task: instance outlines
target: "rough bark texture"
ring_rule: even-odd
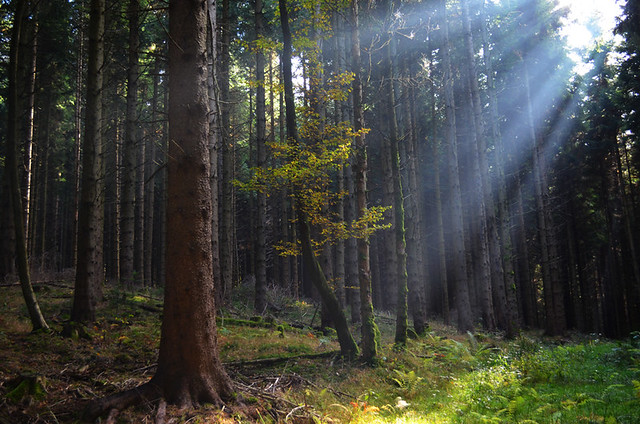
[[[102,151],[102,97],[104,50],[105,0],[91,0],[89,32],[88,61],[87,100],[85,122],[85,132],[83,144],[83,161],[78,221],[77,261],[74,297],[70,321],[79,322],[86,322],[95,320],[96,303],[101,296],[101,286],[104,274],[103,259],[103,212],[104,208],[102,184],[103,180]]]
[[[167,277],[165,288],[164,314],[157,372],[151,382],[160,388],[162,394],[168,402],[185,408],[204,403],[218,404],[233,397],[232,385],[219,360],[215,319],[214,284],[211,261],[211,195],[209,178],[208,141],[209,137],[206,40],[207,0],[174,0],[169,3],[171,42],[169,46],[170,97],[169,110],[170,136],[168,171],[167,247],[166,251]]]

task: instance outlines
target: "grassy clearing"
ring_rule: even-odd
[[[319,323],[319,312],[314,304],[292,300],[277,292],[271,292],[271,309],[265,317],[251,316],[250,288],[240,287],[236,302],[218,321],[220,353],[245,404],[222,412],[206,406],[196,411],[167,410],[167,421],[198,423],[405,423],[640,423],[640,335],[621,342],[576,336],[570,340],[546,340],[533,334],[524,334],[514,341],[506,341],[493,334],[460,335],[434,321],[428,336],[410,341],[406,351],[393,350],[393,317],[382,314],[378,316],[384,344],[380,367],[374,368],[344,362],[330,353],[339,349],[334,334],[319,332],[310,325]],[[64,339],[57,334],[70,313],[71,288],[39,286],[38,295],[44,312],[56,332],[30,335],[27,314],[18,287],[0,287],[0,423],[74,423],[88,400],[140,385],[153,375],[160,332],[161,292],[153,289],[133,293],[118,289],[108,290],[98,320],[90,330],[90,339]],[[149,404],[124,411],[117,420],[122,423],[153,423],[157,405]],[[275,357],[286,358],[276,362],[263,361]],[[327,356],[309,357],[324,352]]]

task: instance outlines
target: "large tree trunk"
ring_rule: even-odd
[[[232,385],[219,360],[216,334],[214,284],[211,263],[211,197],[209,177],[210,169],[208,150],[209,139],[206,38],[207,28],[207,13],[206,0],[193,1],[173,0],[170,4],[170,31],[172,42],[169,49],[170,98],[169,109],[170,141],[168,167],[167,249],[166,253],[167,279],[165,289],[164,316],[157,372],[151,382],[160,388],[167,401],[182,407],[189,407],[206,402],[220,405],[221,401],[233,398]]]
[[[168,156],[167,245],[166,253],[167,273],[164,302],[164,311],[157,372],[150,381],[137,388],[96,401],[88,405],[83,418],[91,420],[112,408],[121,409],[134,403],[160,396],[181,408],[191,408],[200,404],[211,403],[219,406],[235,397],[232,384],[223,367],[218,355],[213,276],[211,264],[211,213],[210,168],[208,151],[209,139],[206,36],[207,14],[206,0],[191,1],[171,0],[169,9],[171,42],[169,47],[170,99],[169,109],[170,141]]]
[[[78,216],[78,240],[77,244],[78,254],[73,305],[71,315],[71,322],[86,322],[95,320],[96,305],[101,296],[101,286],[104,274],[102,245],[104,209],[102,184],[103,180],[102,157],[102,97],[104,50],[105,0],[91,0],[90,19],[89,48],[86,115],[85,120],[85,133],[83,145],[83,164],[80,201]]]
[[[20,41],[21,27],[26,17],[26,0],[17,0],[10,46],[9,81],[7,105],[8,122],[7,129],[7,171],[9,175],[11,201],[16,244],[16,259],[18,272],[23,295],[29,314],[33,330],[47,329],[48,325],[41,312],[31,285],[25,235],[23,209],[18,177],[17,145],[18,133],[18,92],[17,88],[18,80],[18,64]]]

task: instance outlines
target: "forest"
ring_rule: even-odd
[[[624,1],[612,35],[599,33],[594,19],[587,24],[593,39],[577,52],[564,32],[571,10],[558,0],[0,0],[0,422],[280,422],[313,423],[640,422],[640,123],[640,2]]]

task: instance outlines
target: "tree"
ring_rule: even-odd
[[[136,198],[136,146],[138,142],[137,131],[137,108],[139,69],[138,60],[139,38],[139,0],[129,0],[127,12],[129,20],[129,35],[127,81],[127,97],[124,148],[122,159],[122,178],[120,224],[120,257],[119,261],[120,281],[130,284],[134,284],[134,271],[141,271],[134,267],[135,215],[136,201],[142,201]]]
[[[350,6],[351,26],[351,46],[353,81],[353,99],[354,129],[358,134],[355,139],[355,158],[353,166],[356,204],[356,218],[361,219],[367,215],[367,153],[365,139],[362,131],[365,127],[362,91],[359,20],[359,13],[357,0],[351,0]],[[379,345],[379,331],[376,324],[373,309],[371,289],[371,275],[368,237],[362,237],[357,240],[358,262],[358,276],[360,299],[361,330],[362,338],[361,347],[363,360],[368,363],[376,363]]]
[[[157,372],[151,380],[138,388],[93,402],[86,410],[85,417],[91,419],[113,408],[121,409],[141,400],[156,395],[164,397],[168,403],[187,409],[203,403],[219,405],[234,398],[232,384],[219,359],[215,318],[216,312],[213,276],[211,262],[211,196],[209,178],[210,168],[208,150],[209,135],[207,73],[207,0],[190,1],[172,0],[169,9],[171,42],[169,46],[170,97],[169,110],[170,138],[168,172],[167,249],[166,253],[167,271],[162,329]]]
[[[455,299],[458,315],[458,331],[463,332],[472,330],[473,326],[467,281],[466,251],[462,210],[462,201],[460,187],[460,176],[458,170],[457,138],[456,133],[455,101],[453,94],[453,76],[451,66],[449,31],[447,17],[446,1],[442,0],[438,3],[440,7],[440,23],[442,27],[441,49],[444,85],[445,122],[447,157],[449,184],[449,192],[451,205],[452,245],[452,258],[453,278],[451,282],[455,293]]]
[[[40,309],[31,284],[26,242],[25,238],[24,217],[18,175],[17,147],[18,133],[18,62],[20,55],[19,49],[21,45],[20,37],[23,23],[26,18],[26,0],[16,0],[16,9],[12,31],[10,51],[8,99],[7,152],[7,165],[10,184],[10,202],[12,206],[12,212],[16,243],[17,265],[21,287],[31,322],[33,330],[48,329],[48,325]]]
[[[102,110],[105,12],[105,0],[91,0],[90,7],[88,75],[87,86],[87,98],[83,152],[81,190],[78,214],[78,230],[76,275],[71,320],[77,323],[89,322],[95,320],[96,304],[100,297],[104,271],[102,242],[103,238],[103,213],[104,207],[102,185],[103,181],[102,150]]]
[[[309,209],[302,198],[304,190],[295,190],[296,206],[298,217],[298,228],[303,260],[309,272],[310,277],[335,325],[341,349],[341,354],[347,358],[353,358],[358,355],[359,349],[352,336],[344,313],[335,294],[329,285],[315,253],[311,239],[309,219],[307,214]],[[291,63],[292,39],[286,0],[279,0],[280,14],[283,36],[283,47],[282,60],[284,91],[286,114],[287,144],[295,149],[299,144],[292,76]]]

